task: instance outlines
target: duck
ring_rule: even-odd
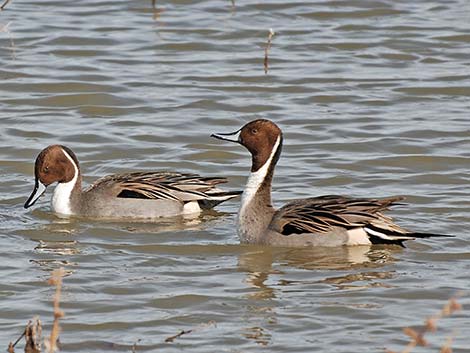
[[[283,135],[281,129],[272,121],[265,119],[258,119],[249,122],[237,131],[229,133],[215,133],[210,137],[242,145],[250,152],[252,159],[251,170],[242,195],[237,220],[237,231],[241,243],[287,247],[325,247],[382,244],[398,245],[404,247],[404,241],[415,239],[449,235],[414,232],[403,228],[395,223],[392,218],[383,213],[392,206],[399,204],[405,197],[399,196],[380,198],[357,198],[339,195],[327,195],[295,200],[276,210],[272,205],[271,192],[274,169],[280,157],[283,143]]]
[[[82,191],[82,176],[79,162],[74,152],[69,148],[63,145],[55,144],[44,148],[37,157],[35,163],[35,182],[33,191],[25,203],[23,208],[31,208],[46,190],[48,186],[57,183],[53,193],[51,205],[52,209],[59,217],[80,216],[98,218],[111,218],[150,219],[155,218],[197,214],[203,210],[211,208],[225,201],[239,196],[242,191],[226,191],[219,189],[216,185],[227,182],[227,178],[217,177],[203,177],[197,174],[162,171],[153,171],[133,172],[104,176]]]

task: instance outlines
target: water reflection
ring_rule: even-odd
[[[283,267],[288,266],[308,270],[336,270],[370,268],[380,267],[394,261],[393,254],[403,250],[398,247],[355,246],[353,247],[311,248],[294,249],[290,248],[285,249],[281,248],[258,247],[250,251],[242,253],[239,258],[239,269],[248,273],[248,277],[247,282],[250,282],[249,278],[255,277],[257,278],[266,277],[270,274],[275,273],[283,273],[277,269],[273,269],[273,263]]]
[[[413,3],[384,1],[238,2],[226,1],[174,1],[113,2],[99,1],[71,1],[13,2],[0,15],[1,105],[1,240],[3,306],[0,339],[7,342],[29,315],[50,311],[50,290],[37,277],[47,277],[46,271],[62,266],[75,272],[63,291],[77,297],[67,302],[64,341],[72,352],[113,350],[126,350],[138,338],[143,339],[137,351],[204,352],[212,350],[254,352],[267,343],[271,352],[324,350],[339,352],[364,351],[365,347],[382,347],[396,341],[403,323],[425,316],[447,298],[451,289],[468,287],[469,238],[466,234],[470,220],[468,209],[469,121],[468,26],[467,3],[462,0],[447,4],[435,1]],[[248,158],[243,150],[223,151],[207,137],[212,127],[229,129],[255,118],[272,118],[284,128],[287,142],[276,178],[276,197],[278,201],[318,194],[345,193],[361,197],[406,194],[411,207],[393,211],[403,225],[415,229],[459,234],[458,238],[414,242],[394,266],[395,249],[285,250],[238,246],[232,215],[211,219],[175,220],[151,223],[57,220],[43,201],[42,212],[24,212],[21,206],[31,187],[32,157],[43,146],[55,143],[72,144],[83,157],[88,181],[102,175],[133,170],[175,169],[187,172],[229,176],[234,188],[246,183]],[[161,346],[162,332],[174,332],[214,318],[219,323],[217,331],[185,337],[174,345]],[[261,69],[268,28],[280,33],[273,41],[268,76]],[[154,308],[156,297],[172,303],[188,297],[179,308]],[[372,304],[384,307],[380,310],[349,309]],[[236,213],[239,205],[229,202],[221,208]],[[462,342],[456,351],[467,351]]]
[[[80,253],[80,251],[77,247],[78,242],[74,240],[66,241],[58,241],[60,242],[52,241],[47,241],[39,240],[39,244],[33,249],[38,253],[43,254],[52,254],[64,256],[74,255]]]
[[[124,225],[120,222],[112,221],[115,225],[121,224],[121,229],[134,233],[149,233],[170,232],[193,231],[200,231],[212,226],[217,222],[222,221],[223,219],[232,215],[231,213],[221,212],[214,210],[209,210],[199,214],[193,214],[150,220],[145,220],[139,221],[139,220],[128,222]]]
[[[164,8],[158,7],[157,6],[157,2],[156,0],[152,0],[152,4],[153,20],[155,20],[155,21],[159,20],[161,15],[164,11]]]
[[[33,223],[28,227],[28,230],[33,236],[35,231],[39,232],[42,234],[56,234],[69,235],[76,234],[80,229],[80,224],[76,218],[63,218],[57,217],[53,212],[45,211],[40,209],[36,209],[31,212],[25,212],[24,217],[29,217],[29,223]]]
[[[337,289],[342,290],[360,290],[375,287],[391,288],[392,286],[385,283],[380,282],[380,280],[389,279],[393,278],[395,274],[395,271],[387,271],[383,272],[377,271],[366,272],[368,271],[350,274],[342,276],[327,278],[319,282],[327,283],[334,285]],[[357,282],[366,282],[359,284],[352,284]]]
[[[298,249],[260,248],[240,254],[238,266],[240,270],[247,272],[245,282],[255,290],[248,294],[248,298],[265,300],[276,298],[276,292],[281,289],[276,286],[287,286],[299,283],[285,278],[277,281],[275,285],[267,285],[270,276],[284,273],[279,267],[294,267],[298,269],[309,270],[359,270],[359,272],[324,278],[317,281],[319,283],[327,283],[333,285],[338,289],[363,289],[380,286],[388,287],[379,281],[394,277],[394,271],[370,271],[371,268],[378,268],[394,261],[393,253],[403,251],[398,247],[387,247],[357,246],[355,247],[315,248]],[[352,284],[356,282],[365,282],[358,285]]]
[[[292,266],[308,270],[338,270],[362,268],[379,267],[386,263],[393,261],[393,251],[401,251],[400,248],[391,247],[387,248],[383,247],[376,248],[371,246],[343,246],[345,247],[317,248],[297,249],[291,249],[277,255],[281,266]]]
[[[207,229],[233,215],[229,213],[211,210],[198,215],[165,218],[148,221],[136,220],[123,221],[82,218],[73,217],[63,218],[58,217],[52,213],[39,210],[34,210],[28,217],[32,215],[30,221],[36,224],[22,230],[20,235],[35,242],[33,255],[30,262],[39,266],[41,270],[49,272],[60,267],[65,267],[69,275],[78,268],[77,259],[83,259],[87,254],[93,257],[98,253],[104,253],[108,254],[114,251],[128,251],[145,252],[152,251],[165,253],[169,251],[182,252],[189,256],[195,251],[193,246],[166,245],[165,242],[185,242],[200,234],[204,234]],[[156,234],[158,238],[158,243],[148,243]],[[175,238],[175,232],[181,235]]]
[[[294,292],[300,293],[310,291],[310,289],[301,287],[307,285],[326,283],[333,286],[339,290],[351,289],[356,290],[362,290],[374,287],[386,287],[390,286],[384,282],[395,275],[395,271],[378,271],[378,269],[394,261],[393,254],[402,250],[401,248],[389,247],[358,246],[356,247],[285,249],[266,247],[252,247],[239,255],[238,266],[240,271],[246,272],[245,282],[252,289],[246,296],[250,304],[246,306],[245,319],[247,326],[241,334],[246,338],[264,346],[271,343],[271,334],[268,329],[274,324],[278,324],[278,300],[282,297],[286,286],[297,286]],[[277,279],[281,276],[284,277],[288,274],[292,275],[292,268],[308,271],[307,280],[286,278]],[[337,272],[342,272],[347,269],[347,274],[336,276]],[[328,277],[333,271],[335,276]],[[276,277],[275,281],[269,280]],[[326,275],[327,277],[317,279]],[[366,304],[355,304],[359,306]],[[352,274],[351,270],[356,270]],[[301,272],[300,277],[304,277]]]
[[[272,336],[265,328],[258,326],[252,326],[254,327],[249,327],[244,330],[243,335],[244,337],[248,339],[253,340],[258,344],[263,346],[267,346],[270,343]]]
[[[38,210],[34,210],[32,215],[43,221],[40,227],[33,229],[42,234],[47,233],[60,233],[72,235],[81,232],[82,228],[95,227],[107,227],[111,229],[117,228],[134,233],[152,233],[182,231],[202,230],[206,228],[211,224],[232,215],[231,213],[208,210],[198,214],[197,213],[178,216],[153,219],[120,219],[122,220],[100,218],[82,217],[70,216],[72,217],[60,217],[54,213]]]
[[[70,276],[78,265],[75,261],[71,260],[72,257],[81,253],[79,242],[69,238],[79,231],[76,222],[69,222],[62,220],[54,220],[53,222],[42,227],[42,229],[31,233],[31,239],[38,242],[34,249],[35,258],[31,259],[30,262],[39,266],[42,271],[49,273],[54,270],[63,267],[65,272],[65,276]],[[42,234],[39,238],[38,234]]]

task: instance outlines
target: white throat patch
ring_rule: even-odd
[[[251,201],[266,177],[270,165],[279,146],[281,138],[279,135],[273,148],[271,154],[265,164],[255,172],[251,172],[248,178],[247,183],[241,197],[241,205],[239,215],[243,212],[243,210]]]
[[[52,199],[52,209],[57,213],[65,215],[71,215],[72,213],[70,204],[70,200],[72,191],[77,181],[79,173],[77,165],[73,159],[66,151],[62,149],[62,151],[66,157],[70,160],[74,168],[74,176],[72,180],[68,182],[64,183],[58,183],[54,191]]]

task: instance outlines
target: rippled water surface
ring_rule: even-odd
[[[130,351],[135,342],[138,352],[381,352],[385,347],[399,352],[408,341],[401,328],[421,325],[426,317],[438,312],[452,295],[468,288],[470,268],[470,201],[469,180],[470,150],[470,3],[466,1],[186,1],[137,1],[11,1],[0,14],[0,189],[0,258],[0,346],[18,337],[28,319],[40,314],[47,331],[51,326],[53,289],[45,282],[53,269],[63,267],[67,270],[61,302],[64,313],[61,338],[63,352]],[[33,187],[33,161],[40,150],[53,142],[69,145],[79,157],[87,183],[104,174],[134,170],[175,170],[230,177],[228,188],[243,189],[251,161],[245,149],[208,138],[210,133],[235,131],[245,122],[258,117],[273,119],[283,129],[285,145],[274,179],[273,197],[277,206],[290,199],[330,193],[369,197],[405,195],[409,203],[390,212],[403,226],[420,231],[454,234],[458,237],[407,242],[408,248],[366,247],[328,249],[276,249],[239,245],[234,223],[239,202],[228,202],[196,219],[167,219],[152,223],[126,223],[56,218],[50,211],[50,191],[32,210],[21,207]],[[462,311],[440,321],[438,333],[429,335],[430,346],[415,352],[438,352],[448,336],[454,335],[453,352],[469,352],[470,300],[464,291]],[[270,27],[274,31],[267,75],[263,68],[264,51]],[[183,330],[193,330],[169,342],[164,340]]]

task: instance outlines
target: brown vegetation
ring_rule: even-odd
[[[41,353],[43,344],[47,353],[55,353],[58,349],[59,335],[61,331],[59,321],[65,315],[59,307],[62,287],[62,279],[66,273],[62,268],[53,271],[48,283],[55,286],[55,293],[53,301],[54,313],[54,319],[49,338],[42,338],[42,325],[38,317],[29,322],[21,335],[14,343],[10,342],[7,351],[9,353],[14,353],[16,345],[25,337],[25,353]],[[410,337],[410,341],[400,353],[410,353],[416,346],[428,346],[428,343],[425,338],[425,334],[437,331],[439,319],[450,316],[456,312],[462,310],[462,306],[456,299],[463,294],[459,293],[448,301],[438,313],[426,319],[422,328],[416,329],[409,327],[404,328],[403,332]],[[181,336],[189,334],[211,326],[216,326],[215,321],[209,321],[187,330],[182,330],[176,334],[165,339],[165,343],[171,343]],[[440,353],[452,353],[452,344],[455,334],[449,336],[444,344],[440,349]],[[132,352],[137,352],[137,344],[140,339],[132,345]],[[386,349],[386,353],[398,353],[398,352]]]
[[[403,331],[406,335],[410,337],[410,341],[404,349],[400,353],[409,353],[417,346],[428,346],[428,343],[424,337],[426,333],[435,332],[437,331],[437,324],[439,319],[449,316],[462,309],[462,305],[456,299],[462,294],[458,294],[449,300],[438,313],[426,319],[423,327],[419,329],[415,329],[408,327],[404,328]],[[448,337],[445,343],[441,348],[440,353],[451,353],[452,349],[451,347],[454,335]],[[398,353],[394,351],[386,349],[386,353]]]
[[[0,11],[3,11],[6,6],[10,1],[11,0],[5,0],[4,2],[0,7]]]
[[[65,273],[65,272],[62,268],[53,271],[48,283],[56,287],[53,303],[54,309],[54,318],[50,336],[49,338],[43,340],[42,335],[42,327],[41,322],[38,317],[30,321],[29,321],[25,329],[19,338],[14,343],[10,342],[8,349],[8,353],[13,353],[15,352],[14,348],[23,337],[25,338],[25,353],[40,353],[41,351],[42,345],[44,345],[47,353],[55,353],[58,349],[58,342],[60,330],[59,319],[63,317],[64,315],[63,311],[59,308],[62,285],[62,279]]]
[[[215,321],[208,321],[210,322],[200,324],[196,327],[192,329],[186,330],[182,330],[178,333],[165,339],[165,342],[168,343],[174,342],[175,339],[187,334],[198,331],[205,328],[210,326],[214,326],[215,328],[216,324]]]
[[[272,42],[272,39],[275,33],[272,28],[271,30],[270,28],[268,36],[268,40],[265,48],[264,67],[265,74],[267,74],[269,65],[269,57],[268,57]]]
[[[157,8],[157,2],[156,0],[152,0],[153,18],[154,20],[158,20],[159,19],[161,14],[164,10],[161,8]]]

